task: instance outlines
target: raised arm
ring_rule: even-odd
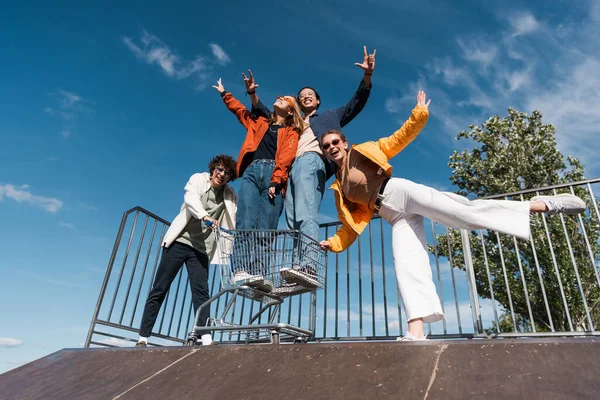
[[[233,97],[231,93],[225,91],[224,87],[220,77],[216,85],[212,85],[221,95],[225,104],[230,111],[237,117],[240,122],[245,128],[249,128],[254,122],[252,115],[243,104]]]
[[[371,79],[375,66],[375,61],[376,49],[372,54],[368,54],[367,51],[366,46],[364,46],[364,59],[362,63],[355,63],[355,65],[359,67],[364,71],[364,75],[356,92],[347,104],[341,107],[336,110],[341,126],[343,127],[353,120],[363,109],[367,102],[370,95],[371,87]]]
[[[426,102],[426,93],[420,90],[417,97],[417,103],[411,114],[410,118],[403,124],[401,128],[394,132],[391,136],[379,139],[377,143],[388,159],[390,159],[399,153],[418,135],[425,125],[428,119],[429,114],[428,109],[431,100]]]
[[[250,95],[251,100],[252,104],[252,115],[256,117],[261,117],[270,118],[272,112],[260,100],[256,92],[256,89],[259,85],[255,83],[255,80],[253,74],[249,68],[247,77],[243,72],[242,74],[246,88],[246,93]]]

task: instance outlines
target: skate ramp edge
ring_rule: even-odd
[[[600,398],[600,339],[592,338],[571,339],[533,339],[408,342],[373,342],[235,346],[224,345],[193,348],[184,347],[103,349],[65,349],[0,375],[0,399],[253,399],[276,398],[299,399],[411,399],[522,398],[535,399]]]

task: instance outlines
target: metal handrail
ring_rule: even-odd
[[[511,197],[516,198],[532,193],[579,187],[588,192],[591,203],[587,215],[577,217],[577,237],[571,241],[566,233],[573,234],[574,219],[562,220],[563,239],[549,232],[551,220],[542,215],[538,229],[544,229],[545,243],[550,243],[551,265],[545,267],[539,257],[541,249],[537,240],[526,243],[492,233],[493,243],[488,242],[483,232],[460,231],[460,243],[440,243],[437,238],[440,233],[452,233],[450,229],[431,221],[431,231],[426,234],[433,249],[431,263],[443,309],[449,320],[427,327],[427,333],[436,338],[473,337],[488,335],[502,336],[581,335],[582,326],[588,327],[583,331],[595,335],[600,334],[594,327],[600,325],[592,313],[600,304],[588,304],[591,289],[583,286],[589,283],[582,274],[595,277],[600,288],[600,275],[597,269],[590,275],[589,266],[597,268],[598,256],[592,248],[597,240],[595,233],[585,229],[587,221],[600,221],[598,204],[591,185],[600,184],[600,178],[484,197],[490,199]],[[379,216],[375,216],[361,237],[343,253],[330,253],[325,287],[323,291],[288,298],[288,305],[280,307],[276,320],[294,324],[315,331],[315,340],[385,340],[401,334],[406,321],[397,289],[389,242],[391,229]],[[85,343],[86,347],[103,343],[97,338],[103,336],[112,340],[137,332],[136,322],[144,308],[138,304],[148,295],[160,258],[160,244],[170,222],[138,205],[124,212],[109,260]],[[187,295],[188,287],[186,273],[183,269],[174,282],[161,309],[153,336],[164,343],[182,343],[193,318],[191,301]],[[529,311],[521,315],[518,310],[511,311],[513,332],[486,332],[485,323],[498,323],[503,306],[498,299],[509,295],[504,307],[512,309],[517,293],[510,293],[511,287],[499,284],[512,278],[507,257],[531,251],[536,260],[516,265]],[[549,316],[548,332],[538,332],[533,325],[529,332],[517,327],[516,315],[523,321],[532,319],[530,286],[534,277],[541,288],[538,296],[543,296]],[[552,275],[558,277],[556,293],[561,294],[565,317],[570,324],[566,329],[558,329],[556,320],[550,314],[548,299]],[[571,246],[570,270],[573,275],[573,283],[560,277],[557,248]],[[243,323],[257,306],[254,301],[244,299],[233,303],[235,323]],[[584,322],[572,321],[571,299],[578,301],[588,310]],[[328,238],[342,222],[337,221],[320,224],[321,234]],[[441,249],[452,254],[452,246],[460,246],[463,258],[441,257]],[[211,292],[220,288],[220,277],[213,273],[210,279]],[[241,339],[223,332],[218,340],[230,343]],[[497,267],[486,247],[495,247],[499,259]],[[506,276],[495,278],[493,269],[501,266]],[[215,314],[230,300],[225,297],[224,302],[215,302]],[[477,288],[485,283],[489,295],[484,298]],[[583,252],[584,258],[572,255],[576,244]],[[483,257],[479,266],[473,258],[474,250]],[[471,314],[472,328],[462,318]],[[569,294],[575,287],[578,298]],[[549,271],[545,274],[540,271],[544,267]],[[144,223],[136,223],[143,217]],[[465,272],[457,268],[461,264]]]

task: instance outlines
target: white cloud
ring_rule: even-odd
[[[92,205],[87,204],[82,202],[81,201],[78,205],[83,208],[94,211],[97,211],[98,209],[98,208]]]
[[[511,17],[510,16],[509,21],[512,28],[512,36],[514,37],[523,35],[531,33],[536,31],[541,27],[537,20],[530,12],[525,12]]]
[[[123,42],[135,56],[149,64],[157,64],[165,74],[169,77],[177,79],[183,79],[187,78],[193,74],[198,74],[209,68],[205,61],[204,57],[197,55],[193,61],[187,61],[180,58],[169,46],[164,43],[157,37],[143,30],[141,40],[141,46],[138,46],[133,39],[126,37],[122,38]]]
[[[59,226],[65,228],[69,229],[73,229],[74,227],[74,225],[73,224],[61,221],[61,222],[58,223]]]
[[[82,101],[82,97],[72,92],[67,91],[62,89],[58,92],[62,95],[62,99],[61,103],[64,108],[72,108],[74,107]]]
[[[0,348],[4,348],[15,347],[19,346],[23,344],[23,341],[18,339],[12,338],[8,338],[0,337]]]
[[[213,43],[209,43],[213,54],[221,65],[225,65],[229,63],[231,60],[228,54],[224,51],[222,47],[217,44]]]
[[[9,198],[19,203],[24,202],[44,209],[49,212],[54,213],[58,211],[62,208],[63,204],[61,200],[54,198],[35,195],[28,190],[30,186],[24,185],[19,187],[9,184],[0,185],[0,201],[4,201],[4,197]]]
[[[446,57],[441,59],[435,59],[426,67],[436,75],[441,76],[446,85],[453,87],[461,86],[467,89],[469,94],[467,99],[457,103],[459,105],[470,105],[482,108],[490,109],[494,105],[490,97],[477,81],[474,73],[469,68],[456,66],[450,58]]]
[[[567,72],[561,81],[549,86],[542,87],[526,99],[526,109],[538,109],[544,113],[544,121],[553,123],[557,130],[557,140],[560,148],[568,154],[581,158],[591,167],[600,165],[598,161],[598,147],[590,144],[598,142],[598,127],[600,123],[600,81],[598,74],[600,70],[600,58],[595,56],[586,56],[582,61],[576,62],[573,68]]]
[[[463,57],[470,61],[479,63],[486,67],[494,61],[497,55],[498,51],[496,47],[485,42],[474,41],[470,43],[465,43],[463,39],[458,39],[457,42],[461,48],[463,53]]]
[[[385,103],[385,108],[388,113],[398,113],[406,110],[406,107],[403,100],[397,96],[394,96],[386,98]]]
[[[72,126],[73,122],[78,116],[91,110],[89,106],[93,103],[76,93],[59,88],[58,92],[50,93],[50,97],[55,100],[55,105],[44,108],[44,112],[51,116],[61,118],[64,122],[59,134],[66,139],[70,137],[72,133]]]
[[[430,61],[417,81],[409,84],[411,91],[418,90],[426,82],[431,89],[427,91],[428,97],[432,98],[431,117],[442,121],[448,138],[454,138],[459,131],[467,129],[470,124],[480,125],[492,115],[506,116],[508,106],[528,113],[539,110],[544,114],[543,122],[555,124],[559,151],[580,158],[591,175],[597,176],[600,164],[595,145],[597,135],[596,128],[600,123],[600,91],[596,90],[600,83],[597,72],[600,68],[600,56],[597,51],[600,44],[600,1],[592,1],[587,16],[582,20],[575,22],[567,15],[552,26],[542,23],[532,12],[525,11],[507,18],[502,16],[498,19],[506,22],[506,29],[492,33],[475,32],[469,37],[461,37],[456,39],[459,56],[442,55]],[[390,97],[384,105],[389,113],[403,113],[403,97]],[[451,146],[466,145],[466,141],[452,142]]]

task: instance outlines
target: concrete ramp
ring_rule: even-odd
[[[469,399],[473,398],[498,399],[600,399],[600,340],[593,338],[577,339],[543,339],[406,342],[372,342],[321,344],[230,346],[223,345],[198,348],[98,349],[80,350],[66,349],[0,375],[0,399],[266,399]]]

